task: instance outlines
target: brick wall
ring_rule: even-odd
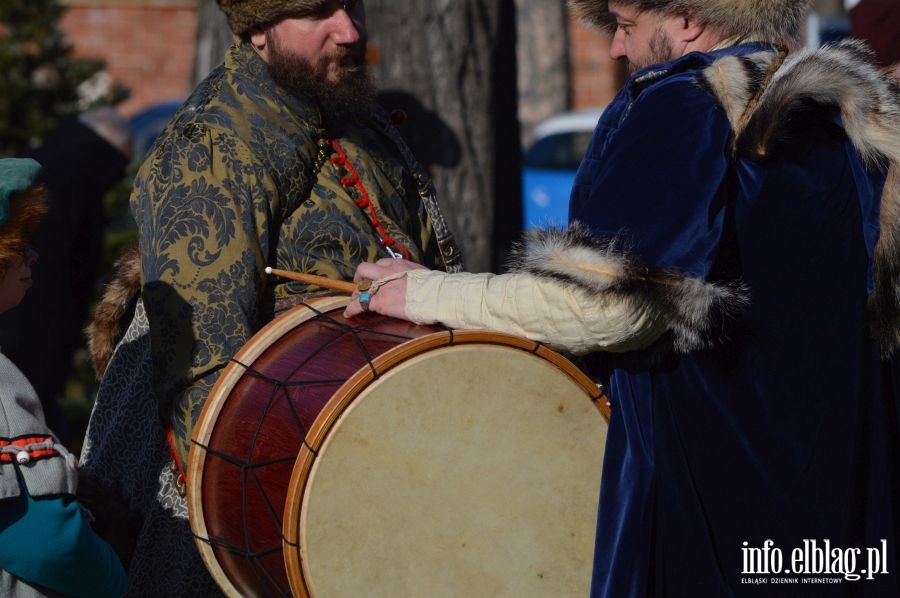
[[[570,54],[572,73],[572,101],[574,109],[607,105],[626,79],[625,72],[620,63],[611,59],[609,55],[610,38],[597,30],[589,29],[573,18],[569,26],[570,40]]]
[[[131,97],[120,105],[122,112],[130,116],[157,102],[184,98],[191,90],[191,73],[195,43],[198,0],[69,0],[61,25],[75,48],[75,56],[104,59],[107,64],[107,71],[113,79],[131,90]],[[573,20],[570,26],[570,46],[573,76],[572,85],[573,108],[603,105],[609,102],[623,81],[621,70],[608,56],[609,41],[603,34],[587,29]]]
[[[74,54],[79,57],[100,58],[107,62],[107,71],[114,81],[131,89],[131,97],[119,106],[123,113],[130,116],[156,102],[184,98],[190,91],[197,18],[197,0],[70,0],[60,25],[74,46]]]
[[[67,0],[68,10],[61,24],[75,46],[76,55],[101,58],[107,61],[109,75],[132,90],[132,97],[121,106],[122,111],[130,115],[156,102],[183,98],[190,92],[192,62],[194,53],[198,0]],[[602,34],[584,27],[573,19],[570,25],[570,40],[573,108],[603,105],[610,101],[625,79],[623,68],[608,58],[609,40]],[[825,12],[830,4],[840,5],[840,0],[816,0],[819,10]]]

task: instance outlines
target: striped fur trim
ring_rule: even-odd
[[[883,356],[888,357],[894,354],[900,345],[900,163],[893,161],[890,166],[881,203],[879,240],[875,246],[874,257],[874,270],[875,288],[868,301],[872,332],[879,342]]]
[[[801,51],[788,57],[772,78],[743,129],[735,132],[734,148],[740,157],[761,161],[772,155],[791,117],[808,102],[839,108],[847,136],[868,167],[886,168],[888,174],[880,205],[880,231],[874,254],[875,289],[868,299],[873,334],[880,344],[883,355],[890,356],[900,345],[900,86],[878,69],[868,48],[862,41],[848,40],[836,45]],[[761,75],[772,62],[764,54],[722,58],[704,72],[704,84],[714,92],[734,125],[747,109],[747,103],[761,84]]]
[[[605,297],[626,297],[634,301],[650,304],[667,322],[674,350],[686,352],[713,347],[725,338],[726,322],[744,309],[747,304],[746,289],[739,283],[715,283],[696,278],[686,277],[666,270],[647,268],[616,239],[602,240],[593,237],[587,226],[577,222],[564,229],[554,228],[529,231],[520,245],[511,254],[511,269],[559,281],[592,294],[600,301]]]

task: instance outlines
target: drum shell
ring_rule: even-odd
[[[204,561],[224,592],[234,596],[303,596],[309,594],[299,557],[300,506],[312,459],[342,412],[361,393],[376,385],[378,377],[428,351],[468,344],[495,344],[538,356],[560,370],[560,376],[571,377],[585,402],[594,401],[608,419],[608,405],[597,387],[568,361],[542,345],[529,340],[493,332],[455,331],[436,326],[420,326],[371,314],[347,321],[341,315],[348,298],[325,298],[291,310],[258,332],[224,370],[197,424],[188,468],[188,499],[191,525]]]
[[[319,413],[350,376],[367,366],[372,358],[410,339],[445,329],[439,327],[425,326],[370,314],[349,322],[340,314],[348,298],[324,298],[294,308],[259,331],[223,371],[208,400],[196,426],[189,459],[188,476],[189,519],[203,560],[222,589],[229,595],[291,596],[282,550],[282,530],[285,501],[296,458]]]

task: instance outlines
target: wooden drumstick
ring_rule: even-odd
[[[320,286],[329,289],[348,293],[352,294],[356,288],[356,284],[351,282],[336,280],[316,275],[301,273],[266,267],[264,272],[292,280]]]

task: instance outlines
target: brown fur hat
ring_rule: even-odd
[[[29,159],[3,159],[0,175],[4,180],[0,181],[0,196],[2,196],[4,217],[0,226],[0,272],[4,272],[11,261],[22,256],[26,248],[30,246],[36,229],[42,217],[46,214],[48,207],[46,193],[43,186],[34,183],[34,179],[40,169],[40,165]]]
[[[230,27],[235,34],[242,37],[254,29],[277,21],[285,16],[313,11],[326,4],[326,0],[216,0],[226,16]]]
[[[812,0],[617,0],[622,4],[644,11],[656,11],[669,14],[693,14],[703,23],[718,30],[723,37],[742,36],[752,36],[762,41],[795,45]],[[609,11],[609,0],[569,0],[569,6],[582,21],[589,25],[603,29],[610,33],[615,31],[615,20]]]

